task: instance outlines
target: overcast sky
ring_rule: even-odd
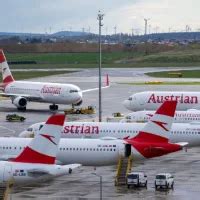
[[[200,0],[122,0],[47,0],[1,0],[1,7],[0,32],[31,32],[38,33],[51,32],[51,33],[63,30],[81,31],[83,27],[86,31],[90,28],[91,32],[98,32],[97,14],[99,9],[105,14],[103,22],[103,33],[114,33],[114,26],[117,26],[117,32],[131,33],[132,27],[135,33],[137,31],[144,32],[144,18],[149,18],[150,32],[154,32],[156,31],[161,32],[170,30],[173,31],[184,31],[187,24],[195,31],[200,28]]]

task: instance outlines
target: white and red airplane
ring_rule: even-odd
[[[176,91],[144,91],[146,92],[142,92],[136,93],[132,95],[126,100],[123,103],[126,108],[132,111],[149,110],[155,110],[165,101],[170,100],[174,100],[178,102],[177,106],[177,110],[199,109],[200,109],[200,92],[196,92]]]
[[[0,161],[0,182],[12,181],[16,184],[23,183],[27,183],[28,184],[46,179],[53,178],[64,175],[70,173],[72,169],[80,166],[80,164],[62,165],[64,166],[56,165],[55,160],[58,148],[58,144],[60,140],[60,137],[65,118],[65,115],[58,114],[50,117],[44,125],[37,136],[33,139],[28,141],[22,148],[20,142],[19,145],[15,139],[11,139],[13,143],[6,143],[11,146],[16,147],[11,150],[15,153],[16,157],[8,161]],[[1,147],[1,156],[4,155],[5,147]],[[6,138],[2,138],[3,141]]]
[[[104,138],[111,137],[121,139],[127,137],[133,137],[137,135],[139,131],[143,129],[146,123],[129,123],[107,122],[65,122],[62,133],[61,137],[66,138]],[[174,143],[183,141],[188,142],[188,146],[192,147],[196,146],[200,146],[200,122],[194,122],[190,123],[173,123],[170,131],[163,136],[169,138],[169,141]],[[32,125],[24,131],[19,134],[19,137],[33,137],[43,125],[44,122],[40,122]]]
[[[192,109],[185,111],[176,111],[175,114],[174,119],[174,123],[187,123],[196,122],[200,122],[200,110]],[[138,111],[130,113],[127,115],[122,119],[119,121],[123,123],[128,122],[132,123],[133,122],[146,122],[152,117],[155,112],[156,111],[150,110],[145,110],[141,111]]]
[[[187,145],[187,142],[174,143],[170,143],[168,139],[169,138],[164,135],[168,135],[171,127],[176,106],[176,102],[174,101],[172,102],[166,102],[157,110],[155,114],[147,124],[133,137],[127,137],[123,139],[109,138],[110,137],[99,139],[78,139],[62,138],[59,145],[59,150],[57,156],[57,161],[62,164],[73,163],[80,163],[84,165],[109,165],[116,164],[121,154],[127,156],[132,155],[134,159],[139,160],[143,159],[156,157],[164,155],[181,150],[183,146]],[[16,154],[20,153],[23,148],[33,139],[29,138],[7,138],[3,137],[5,138],[0,138],[0,159],[7,159],[15,157]]]
[[[89,89],[85,90],[81,90],[78,86],[71,84],[52,83],[46,82],[42,82],[20,81],[15,81],[10,70],[4,54],[2,49],[0,52],[0,66],[2,70],[2,77],[3,83],[1,84],[1,88],[3,91],[3,93],[0,93],[1,96],[10,97],[14,105],[20,110],[26,110],[27,103],[28,101],[41,102],[52,103],[49,107],[50,110],[58,110],[58,104],[63,104],[70,105],[68,104],[76,105],[80,105],[82,102],[82,94],[86,92],[94,91],[100,89],[98,88]],[[109,85],[108,74],[106,77],[106,86],[101,88],[105,88],[109,87]]]

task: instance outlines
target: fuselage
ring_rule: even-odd
[[[174,123],[185,123],[196,122],[200,122],[200,110],[189,110],[187,111],[176,111],[175,114],[174,119]],[[130,113],[123,118],[120,122],[146,122],[152,117],[155,112],[156,111],[148,110],[144,110],[142,111],[138,111],[131,113]]]
[[[125,145],[123,140],[111,139],[107,140],[95,139],[61,139],[59,145],[58,151],[56,159],[59,164],[66,164],[79,163],[83,165],[111,165],[116,164],[118,160],[120,155],[125,155]],[[6,160],[9,158],[13,158],[17,155],[20,154],[24,147],[28,145],[32,139],[30,138],[0,138],[0,158]],[[132,148],[130,153],[134,154],[134,159],[144,159],[144,157]]]
[[[145,92],[135,93],[126,100],[123,103],[126,108],[132,111],[147,110],[156,110],[164,101],[169,100],[175,100],[178,102],[177,105],[177,110],[199,109],[200,109],[200,92],[196,92],[174,91],[147,91]]]
[[[60,140],[58,151],[56,156],[56,160],[58,164],[70,164],[77,163],[88,166],[96,166],[113,165],[117,163],[120,156],[132,156],[135,161],[147,159],[149,158],[161,156],[170,153],[174,152],[181,149],[180,147],[173,151],[171,146],[167,144],[153,143],[155,144],[149,143],[142,143],[144,151],[137,149],[138,145],[142,145],[135,142],[129,143],[128,141],[111,138],[103,139],[64,139],[64,138]],[[19,154],[20,154],[24,147],[28,145],[32,139],[30,138],[0,138],[0,159],[5,160],[15,158]],[[162,149],[162,152],[159,151]]]
[[[0,182],[2,183],[10,181],[15,184],[25,184],[23,183],[29,184],[34,182],[38,182],[42,180],[51,179],[51,178],[67,174],[68,173],[67,168],[66,166],[62,166],[53,164],[52,165],[46,164],[23,163],[18,162],[6,161],[0,161]]]
[[[71,84],[50,83],[37,82],[23,81],[15,81],[10,83],[5,87],[4,92],[7,94],[16,94],[16,96],[28,96],[27,98],[31,101],[44,102],[58,104],[75,104],[81,101],[82,99],[82,93],[79,87],[76,86]]]
[[[132,137],[137,135],[144,127],[145,123],[112,123],[100,122],[102,123],[96,122],[65,122],[61,137],[72,138],[79,138],[83,137],[94,138],[113,137],[115,138],[122,139],[128,136]],[[170,133],[167,135],[163,135],[167,138],[169,138],[169,141],[174,143],[179,142],[188,142],[190,147],[191,146],[199,146],[200,144],[200,123],[173,123]],[[25,131],[20,134],[20,137],[29,137],[33,134],[37,134],[37,132],[41,127],[43,123],[38,123],[31,126]]]

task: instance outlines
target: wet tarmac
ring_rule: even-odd
[[[56,199],[60,200],[65,199],[73,200],[84,199],[99,199],[99,178],[91,173],[95,173],[103,177],[103,199],[120,199],[118,200],[137,199],[176,200],[199,199],[200,193],[200,148],[191,148],[187,152],[183,151],[159,158],[151,159],[141,163],[133,163],[133,170],[138,171],[145,171],[148,176],[148,185],[147,189],[143,188],[134,188],[128,189],[125,187],[114,187],[114,179],[116,171],[116,166],[97,167],[94,171],[94,166],[90,167],[82,167],[70,175],[58,178],[54,180],[30,186],[26,186],[14,189],[11,197],[16,200],[23,199]],[[135,72],[131,72],[130,69],[114,69],[116,70],[106,69],[110,72],[111,88],[103,90],[103,117],[109,116],[114,112],[119,111],[123,113],[130,113],[122,104],[122,101],[135,92],[139,92],[147,90],[178,90],[199,91],[199,86],[171,86],[149,85],[133,86],[118,83],[121,82],[135,80],[147,79],[143,74],[144,70],[137,76]],[[18,112],[15,107],[11,104],[10,100],[0,99],[0,136],[16,136],[22,131],[30,125],[34,123],[46,120],[51,113],[48,109],[48,104],[34,103],[30,102],[27,108],[27,112]],[[33,79],[36,80],[49,81],[66,83],[71,82],[78,85],[82,89],[98,87],[97,70],[84,70],[86,71],[69,74],[65,74],[43,78]],[[155,175],[161,172],[171,172],[175,177],[175,185],[174,190],[165,190],[155,191],[154,184]],[[98,91],[84,94],[84,101],[83,106],[92,105],[98,107]],[[25,122],[6,122],[5,118],[8,113],[19,113],[27,118]],[[97,119],[98,113],[92,116],[82,115],[69,115],[67,120],[90,120]],[[62,110],[70,107],[62,105],[59,109]],[[106,74],[107,71],[102,73]]]

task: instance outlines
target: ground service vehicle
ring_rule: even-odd
[[[64,111],[66,115],[67,114],[95,114],[95,108],[93,106],[89,106],[85,108],[75,108],[67,109]]]
[[[131,185],[134,186],[138,186],[136,187],[142,186],[147,187],[147,175],[145,173],[141,172],[130,172],[132,173],[128,173],[127,176],[127,186],[129,189]]]
[[[26,118],[22,116],[15,114],[9,114],[6,116],[6,120],[9,121],[19,121],[23,122]]]
[[[105,121],[110,122],[119,122],[124,119],[124,115],[119,112],[115,112],[117,113],[113,113],[112,116],[113,117],[107,117],[107,120]]]
[[[169,173],[159,173],[161,174],[157,174],[155,180],[155,188],[157,191],[158,187],[163,188],[167,188],[165,189],[172,188],[173,190],[174,184],[174,177]]]

